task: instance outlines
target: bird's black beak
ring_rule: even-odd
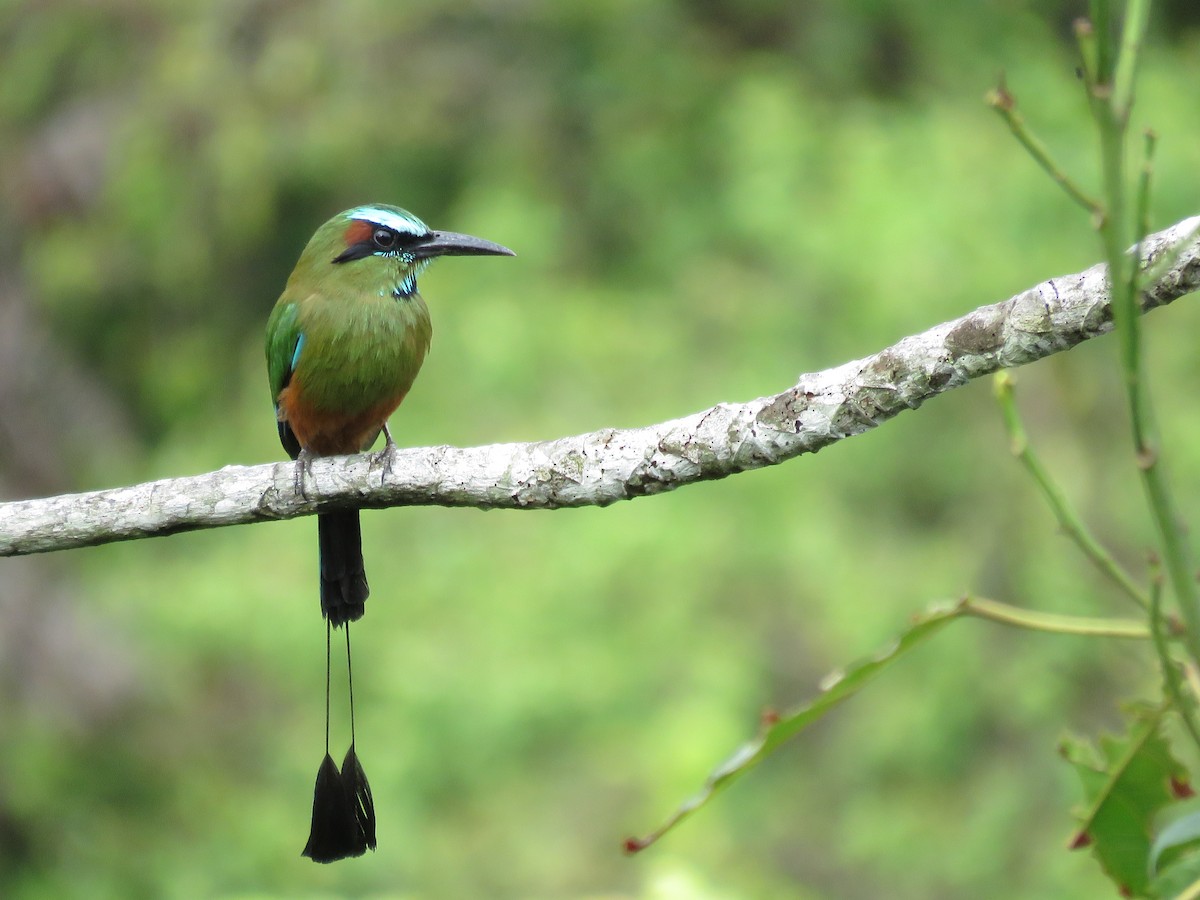
[[[516,256],[513,251],[499,244],[466,234],[441,231],[432,231],[424,238],[419,239],[411,248],[412,254],[418,259],[426,259],[442,256],[499,255]]]

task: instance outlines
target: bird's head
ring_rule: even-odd
[[[417,276],[431,260],[439,256],[466,255],[515,255],[511,250],[499,244],[466,234],[431,230],[420,219],[400,207],[382,204],[373,204],[358,207],[339,213],[319,228],[304,250],[295,275],[315,276],[322,280],[332,278],[343,284],[349,284],[401,299],[412,296],[417,290]]]

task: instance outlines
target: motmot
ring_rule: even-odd
[[[281,445],[296,462],[300,487],[312,458],[366,452],[383,432],[386,451],[395,446],[386,422],[410,391],[431,343],[432,327],[428,309],[418,290],[417,278],[431,261],[439,256],[516,255],[505,246],[465,234],[432,230],[416,216],[394,205],[372,204],[343,211],[322,225],[308,242],[269,318],[266,336],[267,367]],[[310,839],[302,854],[318,862],[331,862],[375,849],[375,816],[370,790],[355,751],[349,625],[363,616],[369,591],[362,554],[359,510],[351,509],[318,513],[320,607],[326,623],[326,752],[317,776]],[[329,674],[331,629],[345,626],[350,700],[351,745],[340,771],[329,754]]]

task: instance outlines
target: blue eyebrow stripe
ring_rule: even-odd
[[[368,222],[391,229],[401,234],[411,235],[419,237],[427,235],[429,230],[425,223],[412,214],[398,208],[383,207],[367,205],[348,210],[345,214],[347,219],[356,219]]]

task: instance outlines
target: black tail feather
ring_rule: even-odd
[[[322,613],[334,627],[359,619],[364,613],[366,600],[369,594],[361,547],[360,517],[358,509],[318,514],[320,561],[320,598]]]
[[[352,782],[347,782],[331,757],[326,753],[316,779],[310,836],[302,854],[318,863],[327,863],[363,855],[368,847],[375,848],[373,816],[371,821],[372,831],[369,837],[363,831],[361,802],[355,794],[365,788],[365,777],[360,770],[352,773]]]
[[[359,832],[366,847],[372,850],[376,850],[376,821],[372,793],[365,773],[357,757],[353,741],[344,760],[341,771],[347,797],[353,811]]]

